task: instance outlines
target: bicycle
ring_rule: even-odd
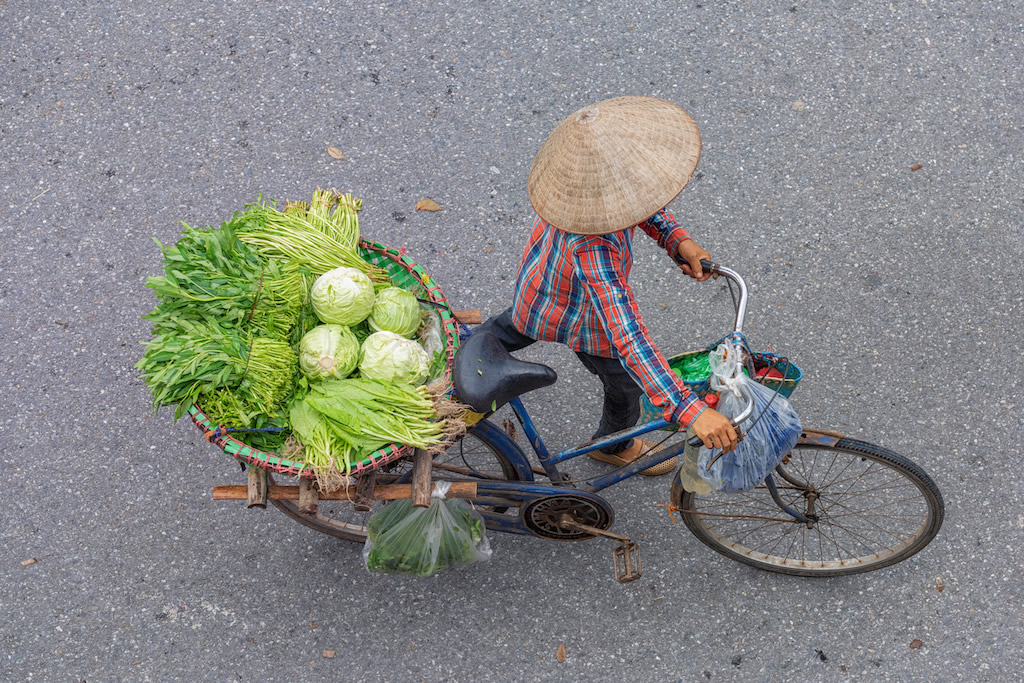
[[[643,573],[637,544],[626,536],[610,532],[615,511],[599,492],[697,446],[699,439],[672,430],[674,426],[660,417],[579,446],[551,452],[541,437],[520,396],[555,383],[558,375],[545,365],[519,360],[510,355],[492,334],[467,333],[455,354],[452,377],[458,399],[474,410],[471,430],[443,453],[430,458],[421,452],[385,463],[361,476],[356,484],[333,496],[319,497],[309,478],[299,478],[299,486],[276,486],[273,476],[251,467],[247,496],[240,486],[220,498],[248,498],[252,507],[269,501],[294,520],[323,533],[360,543],[366,540],[366,520],[378,506],[398,497],[426,498],[422,487],[432,480],[465,485],[452,493],[469,499],[481,513],[489,530],[563,541],[580,541],[600,536],[617,540],[613,565],[619,582],[633,581]],[[939,488],[922,468],[893,451],[828,430],[804,428],[798,442],[760,487],[741,493],[699,495],[684,488],[682,467],[672,475],[669,509],[680,513],[686,527],[703,543],[727,557],[765,570],[801,576],[839,576],[871,571],[903,561],[923,549],[939,533],[945,508]],[[669,430],[660,448],[608,473],[575,482],[558,466],[589,452],[659,430]],[[799,381],[800,371],[782,355],[751,353],[742,332],[748,298],[747,285],[735,270],[704,261],[705,267],[739,287],[733,333],[726,337],[743,342],[749,361],[780,370],[783,380],[761,378],[781,391],[790,375]],[[535,466],[517,442],[511,421],[500,427],[490,418],[507,403],[540,466]],[[695,389],[706,394],[706,382]],[[681,436],[676,444],[664,443]]]

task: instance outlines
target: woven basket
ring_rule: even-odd
[[[387,270],[392,284],[411,292],[420,299],[433,305],[439,318],[439,330],[444,343],[446,360],[443,377],[446,381],[450,381],[453,358],[459,344],[458,324],[440,287],[413,261],[405,255],[405,249],[396,249],[361,238],[359,246],[360,255],[369,263]],[[187,414],[210,442],[241,462],[276,473],[313,478],[314,474],[307,464],[262,451],[245,444],[211,423],[207,415],[196,405],[192,405]],[[402,444],[391,444],[378,450],[352,465],[351,474],[358,475],[411,454],[413,448]]]
[[[778,392],[788,399],[796,388],[802,376],[801,370],[786,358],[772,353],[764,352],[760,353],[750,353],[750,358],[756,371],[766,367],[774,368],[783,374],[784,379],[765,377],[757,378],[756,381]],[[686,352],[667,358],[669,366],[681,377],[680,369],[687,358],[697,355],[710,353],[727,337],[699,350]],[[640,424],[664,418],[663,410],[654,406],[645,394],[641,399],[641,409]],[[702,381],[684,381],[685,385],[702,400],[710,390],[710,376]],[[677,431],[678,425],[674,423],[662,428],[669,431]]]

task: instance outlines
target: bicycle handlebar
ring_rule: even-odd
[[[720,265],[706,259],[702,259],[700,263],[703,269],[711,273],[713,277],[724,276],[735,283],[739,289],[739,298],[736,304],[736,316],[734,324],[734,331],[742,334],[742,328],[745,318],[748,296],[748,290],[745,282],[737,272],[729,268]],[[677,264],[681,266],[689,264],[677,254],[673,257]]]
[[[739,290],[739,297],[736,303],[736,316],[734,324],[734,333],[741,333],[746,311],[748,296],[747,286],[742,278],[736,271],[712,262],[703,258],[700,262],[703,269],[711,273],[713,277],[724,276],[735,283]],[[741,386],[741,392],[748,401],[747,407],[738,415],[730,420],[735,427],[750,417],[754,409],[754,399],[750,392]],[[699,446],[704,443],[697,435],[687,441],[690,446]],[[674,259],[680,266],[689,264],[676,253]]]

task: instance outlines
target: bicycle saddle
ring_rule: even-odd
[[[476,332],[462,342],[454,358],[452,380],[460,401],[470,406],[474,411],[482,413],[491,412],[520,395],[555,383],[557,376],[554,370],[545,365],[516,359],[506,350],[496,335],[490,332]]]

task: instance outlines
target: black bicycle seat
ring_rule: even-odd
[[[557,379],[556,371],[545,365],[516,359],[506,350],[497,336],[490,332],[475,332],[462,342],[454,358],[452,378],[459,400],[468,405],[476,412],[486,413],[494,410],[520,395],[555,383]]]

